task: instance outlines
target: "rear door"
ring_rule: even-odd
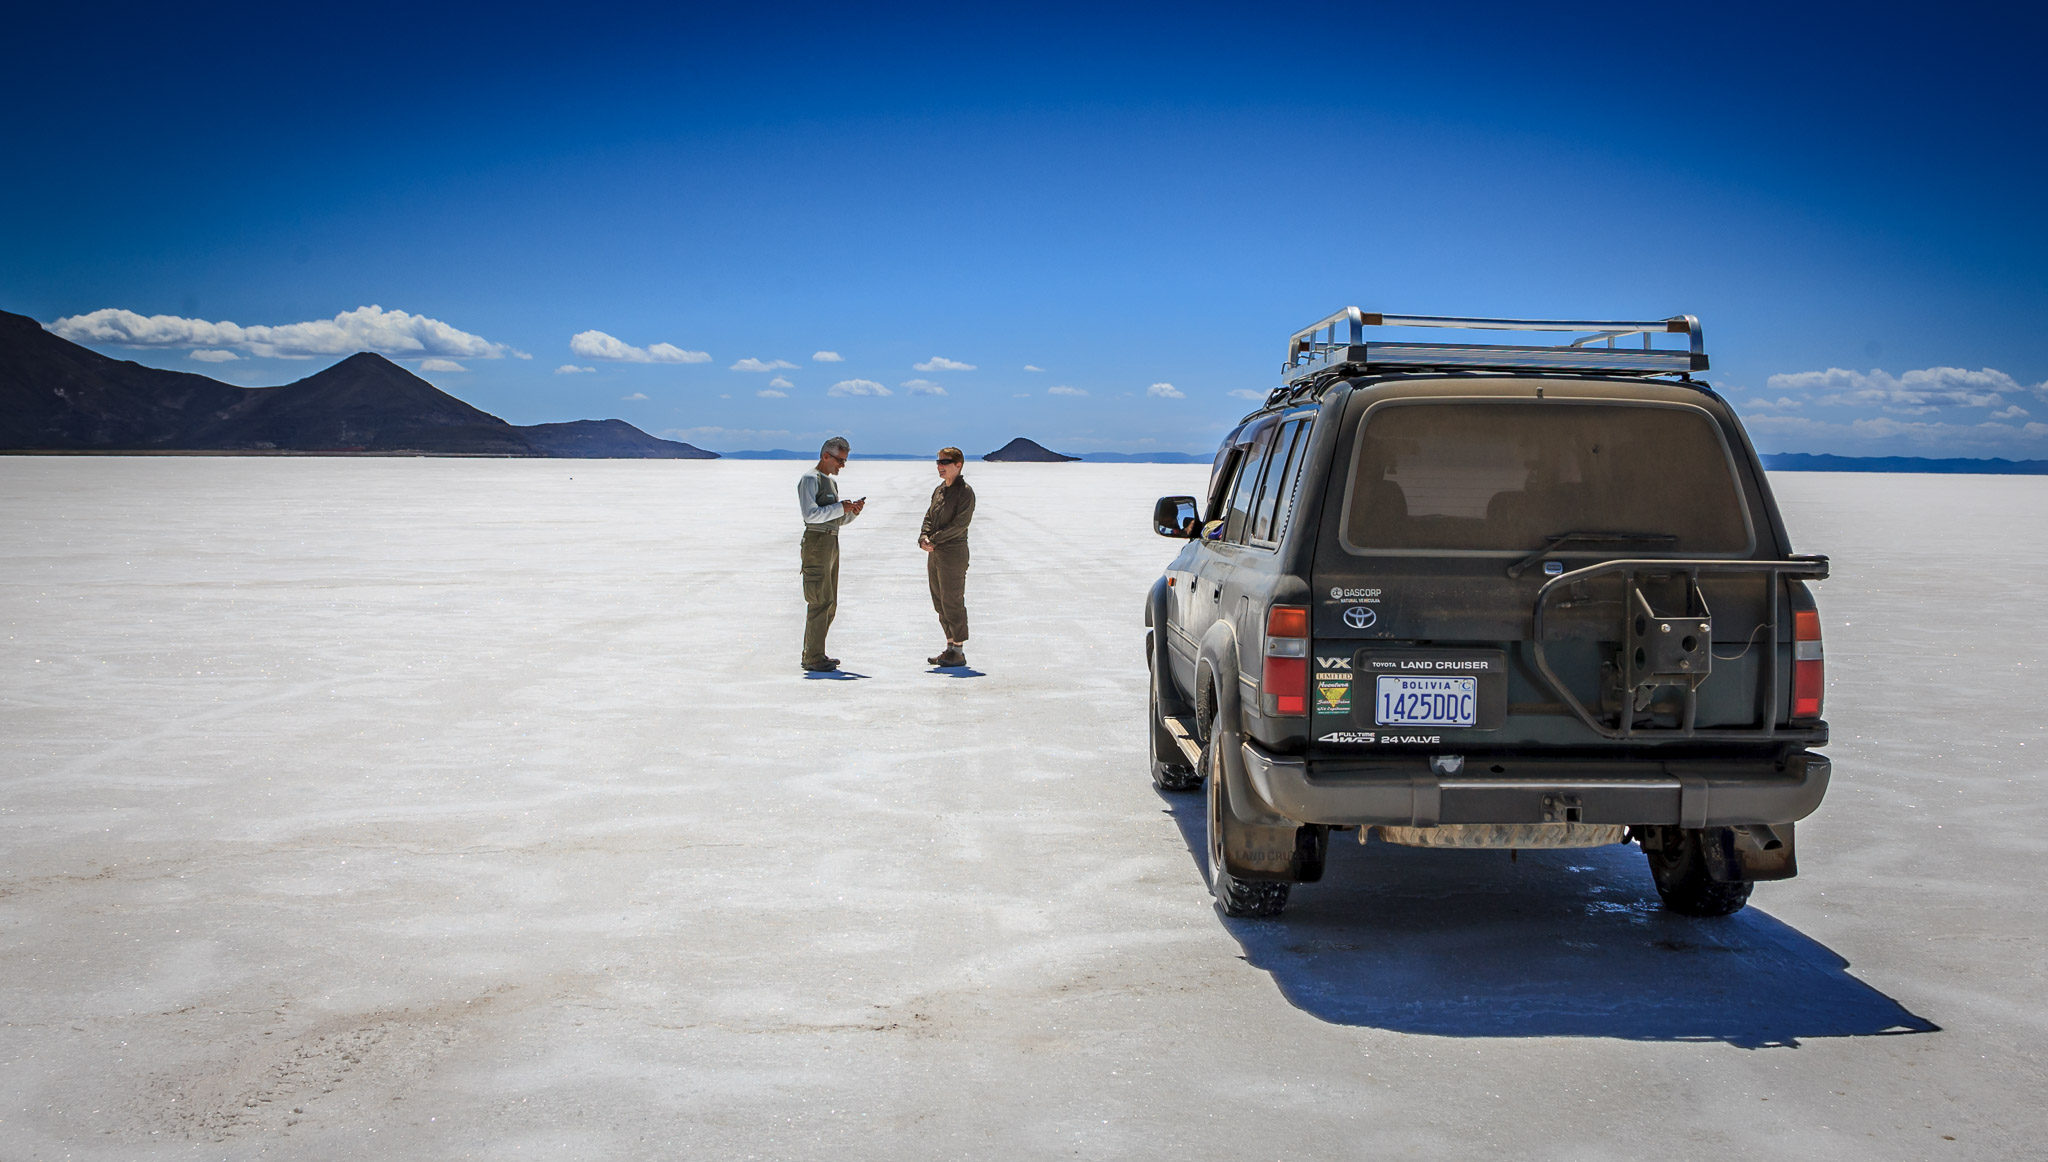
[[[1530,645],[1537,592],[1552,573],[1619,558],[1746,558],[1766,550],[1735,454],[1716,416],[1697,404],[1621,397],[1605,384],[1578,396],[1558,384],[1496,385],[1431,392],[1356,392],[1345,420],[1351,427],[1330,479],[1316,556],[1311,741],[1323,749],[1484,747],[1601,742],[1537,676]],[[1545,658],[1584,705],[1620,714],[1618,654],[1626,634],[1623,581],[1614,575],[1567,587],[1547,614]],[[1699,725],[1751,722],[1767,650],[1743,650],[1763,621],[1766,599],[1758,581],[1730,579],[1701,585],[1713,613],[1713,676],[1699,685]],[[1689,597],[1683,579],[1641,583],[1654,601],[1675,609]],[[1668,697],[1654,694],[1640,712],[1665,721],[1678,713]],[[1614,541],[1562,542],[1545,560],[1543,548],[1567,533],[1612,535]]]

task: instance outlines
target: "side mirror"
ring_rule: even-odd
[[[1193,497],[1183,496],[1161,497],[1155,504],[1154,517],[1155,531],[1158,535],[1189,540],[1199,532],[1199,510]]]

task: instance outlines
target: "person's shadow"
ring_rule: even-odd
[[[984,672],[977,670],[965,665],[957,666],[933,666],[927,673],[959,679],[986,677]]]
[[[805,680],[818,681],[849,681],[865,679],[871,676],[841,669],[828,671],[805,671],[804,676]]]
[[[1508,853],[1358,845],[1355,832],[1333,832],[1324,879],[1296,887],[1281,918],[1222,920],[1252,966],[1268,971],[1291,1004],[1324,1021],[1427,1035],[1489,1037],[1588,1036],[1643,1040],[1719,1041],[1743,1047],[1791,1046],[1806,1038],[1936,1032],[1939,1027],[1849,974],[1847,960],[1753,904],[1730,918],[1691,918],[1663,911],[1640,852],[1634,846]],[[1206,883],[1206,810],[1200,791],[1163,796]]]

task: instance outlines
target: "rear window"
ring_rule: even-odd
[[[1356,453],[1342,540],[1354,552],[1530,552],[1561,532],[1588,531],[1672,534],[1678,541],[1653,551],[1629,549],[1627,556],[1745,554],[1754,546],[1746,505],[1723,434],[1706,412],[1687,406],[1585,401],[1391,401],[1369,410]]]

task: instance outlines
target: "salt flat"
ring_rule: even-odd
[[[815,682],[800,675],[794,463],[0,457],[0,1157],[1227,1158],[1356,1156],[1954,1158],[2042,1157],[2048,1016],[2043,645],[2048,625],[2048,479],[1783,475],[1774,480],[1800,550],[1832,553],[1837,577],[1823,585],[1836,784],[1801,836],[1801,879],[1760,886],[1748,912],[1720,922],[1664,915],[1633,848],[1507,856],[1334,845],[1331,872],[1276,922],[1220,920],[1202,884],[1199,798],[1155,794],[1145,777],[1141,594],[1174,548],[1146,528],[1154,496],[1200,490],[1205,466],[969,465],[980,500],[970,584],[972,678],[926,671],[939,642],[915,542],[930,466],[854,461],[844,489],[874,502],[848,533],[835,653],[861,678]]]

